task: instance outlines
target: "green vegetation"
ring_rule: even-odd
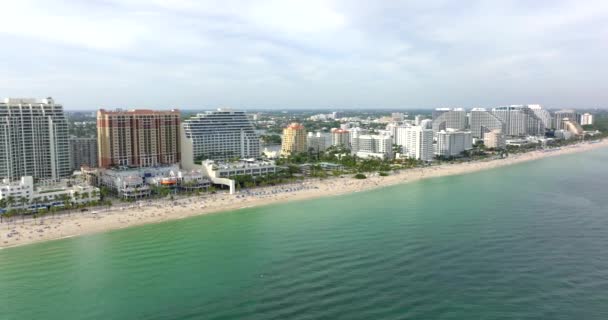
[[[262,187],[267,186],[272,186],[284,183],[296,181],[294,180],[298,179],[292,175],[300,170],[295,166],[295,170],[288,170],[284,171],[274,174],[269,174],[262,176],[240,175],[232,177],[230,178],[235,180],[237,189],[245,188],[249,188],[258,186]]]
[[[393,161],[389,159],[384,159],[386,160],[376,158],[362,159],[357,157],[356,155],[352,155],[349,149],[339,146],[333,146],[322,152],[315,152],[311,150],[307,153],[300,153],[292,155],[288,157],[277,160],[277,165],[295,165],[308,164],[315,165],[324,162],[333,163],[342,165],[347,172],[364,172],[387,171],[391,170]]]
[[[379,172],[379,176],[387,176],[390,175],[386,172]]]
[[[263,142],[263,143],[268,145],[268,144],[272,145],[273,144],[281,144],[282,140],[281,141],[281,136],[277,134],[269,134],[265,135],[261,135],[260,138]]]
[[[354,178],[357,179],[365,179],[367,178],[366,175],[362,174],[363,173],[359,173],[355,175]]]

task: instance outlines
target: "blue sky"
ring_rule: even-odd
[[[441,1],[359,1],[283,0],[229,1],[149,0],[27,1],[0,0],[2,19],[0,26],[0,97],[53,97],[70,109],[107,107],[176,108],[214,107],[317,108],[373,107],[388,108],[459,106],[465,107],[536,103],[551,107],[608,107],[608,90],[604,87],[608,70],[608,1]]]

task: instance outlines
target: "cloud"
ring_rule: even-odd
[[[82,2],[62,0],[2,1],[3,22],[0,28],[0,41],[12,50],[0,50],[0,68],[4,76],[0,81],[0,95],[53,96],[70,108],[136,106],[147,107],[174,106],[183,108],[228,105],[236,107],[431,107],[440,105],[485,106],[506,103],[525,103],[528,98],[550,106],[599,106],[607,99],[600,81],[607,70],[608,3],[591,0],[582,5],[579,1],[429,1],[420,2],[321,0],[194,1],[184,0],[98,0]]]

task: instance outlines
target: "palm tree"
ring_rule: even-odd
[[[91,192],[91,197],[97,199],[97,198],[99,194],[97,190],[98,189],[93,189]]]
[[[14,196],[8,196],[7,199],[7,206],[8,208],[12,207],[15,203],[15,199]]]
[[[0,209],[4,210],[7,209],[7,200],[6,198],[2,198],[1,200],[0,198]],[[3,221],[3,218],[4,214],[0,214],[0,223],[4,222]]]

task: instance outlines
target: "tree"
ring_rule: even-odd
[[[25,197],[19,197],[18,201],[21,207],[22,207],[22,211],[25,212],[26,210],[26,204],[30,201]]]
[[[96,200],[97,198],[99,194],[100,193],[96,190],[98,189],[93,189],[91,192],[91,197],[95,198]]]
[[[14,196],[8,196],[7,199],[7,206],[8,208],[12,207],[15,203],[15,201],[16,201]]]

